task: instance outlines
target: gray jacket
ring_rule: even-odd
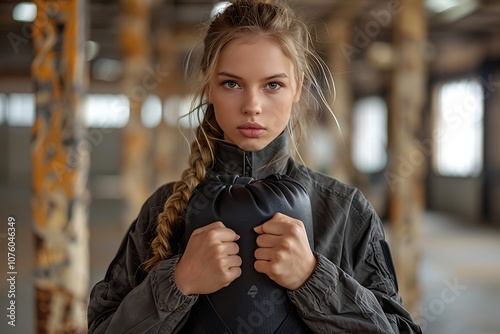
[[[275,172],[288,175],[300,182],[309,193],[312,202],[315,253],[318,263],[314,273],[302,287],[287,294],[295,305],[301,317],[314,333],[422,333],[403,306],[397,290],[397,283],[393,265],[384,235],[381,221],[364,196],[356,189],[327,176],[311,170],[289,157],[284,133],[260,152],[245,152],[234,146],[222,143],[216,144],[216,162],[209,174],[232,174],[261,178]],[[159,188],[146,202],[127,233],[103,280],[96,284],[91,293],[88,311],[89,333],[175,333],[180,330],[198,296],[181,294],[174,282],[174,270],[181,253],[161,262],[148,273],[143,270],[142,263],[151,256],[150,243],[155,235],[158,214],[163,210],[163,205],[171,193],[173,184],[169,183]]]

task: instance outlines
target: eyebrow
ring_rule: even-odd
[[[216,74],[219,76],[225,76],[241,80],[243,80],[243,78],[239,76],[228,72],[223,71]],[[278,74],[274,74],[263,79],[266,80],[271,80],[277,78],[288,78],[288,76],[284,73],[276,73]]]

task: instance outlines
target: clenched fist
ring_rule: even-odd
[[[233,281],[241,275],[241,270],[242,258],[238,256],[239,248],[236,242],[240,237],[233,230],[226,228],[224,224],[219,221],[194,230],[190,237],[184,253],[178,263],[175,270],[175,282],[179,289],[186,295],[197,294],[209,294],[229,285]]]
[[[302,286],[311,275],[315,269],[317,261],[310,247],[304,225],[301,221],[277,212],[272,218],[263,224],[254,228],[254,231],[258,233],[257,242],[258,247],[255,252],[255,256],[256,260],[254,266],[257,271],[265,274],[271,279],[281,286],[290,290],[295,290]]]

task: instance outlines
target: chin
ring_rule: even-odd
[[[240,149],[247,151],[258,151],[264,148],[269,144],[268,142],[251,140],[250,141],[246,140],[244,141],[242,141],[236,144]]]

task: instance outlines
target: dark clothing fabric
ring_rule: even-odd
[[[232,145],[218,142],[215,149],[216,160],[207,177],[219,174],[228,174],[261,178],[273,173],[285,174],[297,180],[306,188],[312,203],[315,255],[318,261],[315,271],[301,288],[288,292],[288,296],[297,309],[299,315],[314,333],[422,333],[402,305],[381,222],[374,210],[360,191],[333,178],[311,170],[288,156],[286,135],[282,134],[262,151],[246,152]],[[148,273],[142,270],[142,263],[151,256],[150,244],[155,235],[158,214],[163,211],[163,205],[171,193],[173,184],[166,184],[158,189],[146,202],[125,237],[103,280],[96,284],[91,293],[88,313],[89,333],[177,333],[185,323],[191,309],[198,299],[197,295],[184,295],[176,286],[174,280],[174,270],[181,253],[159,263]]]

